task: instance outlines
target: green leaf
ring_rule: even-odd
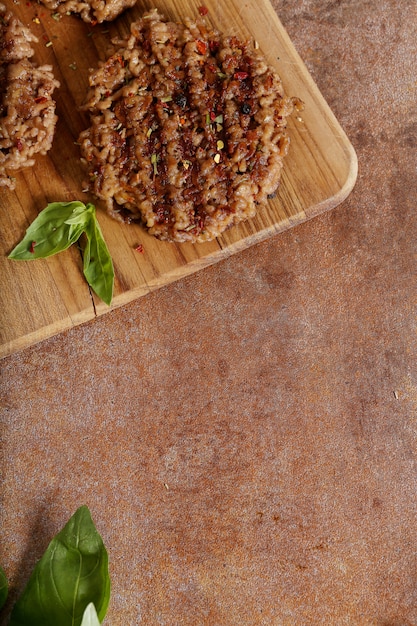
[[[87,238],[87,242],[84,254],[84,275],[89,285],[106,304],[110,305],[113,296],[114,278],[114,270],[112,260],[105,242],[97,219],[94,205],[90,203],[86,205],[78,201],[65,203],[61,202],[51,203],[41,212],[28,228],[25,236],[9,255],[9,259],[22,260],[32,260],[51,256],[67,249],[85,233]]]
[[[8,258],[18,260],[31,260],[48,257],[65,250],[78,240],[85,227],[86,223],[90,218],[94,206],[90,204],[86,206],[78,201],[64,203],[58,202],[48,204],[46,208],[42,210],[28,228],[23,239],[10,254]]]
[[[69,204],[74,205],[73,211],[69,218],[64,222],[67,224],[78,224],[85,223],[89,218],[90,214],[94,213],[95,209],[93,205],[89,203],[86,205],[80,202],[76,201]]]
[[[6,601],[8,594],[8,583],[6,575],[3,569],[0,566],[0,609],[3,607]]]
[[[100,626],[100,621],[99,621],[95,607],[93,603],[90,603],[87,607],[84,612],[82,621],[81,626]]]
[[[84,251],[83,272],[88,283],[95,292],[106,304],[110,305],[112,300],[114,281],[114,270],[112,260],[101,231],[100,227],[94,212],[85,227],[85,233],[87,238],[87,242]]]
[[[9,625],[14,626],[81,626],[85,609],[90,602],[94,602],[99,619],[103,620],[106,613],[110,597],[110,580],[108,572],[108,555],[102,540],[92,521],[89,509],[83,505],[74,514],[60,533],[52,540],[43,556],[35,567],[31,577],[22,595],[14,606]]]

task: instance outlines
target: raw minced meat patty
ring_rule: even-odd
[[[52,98],[52,93],[59,84],[54,78],[51,67],[46,65],[38,67],[31,62],[30,58],[34,53],[31,44],[37,42],[37,38],[2,4],[0,4],[0,187],[15,188],[15,182],[11,172],[27,167],[33,166],[35,154],[44,154],[51,148],[56,123],[55,104]]]
[[[171,22],[153,10],[131,25],[131,32],[126,38],[114,41],[114,53],[90,75],[90,89],[84,109],[90,113],[91,126],[80,135],[81,152],[88,168],[89,179],[86,185],[98,197],[105,201],[109,214],[122,220],[143,222],[150,233],[163,240],[201,242],[213,239],[230,226],[254,216],[257,210],[278,187],[284,158],[288,150],[289,140],[286,130],[287,117],[300,105],[300,100],[285,97],[281,81],[275,70],[268,65],[256,44],[214,31],[200,18],[196,23],[187,18],[183,24]]]
[[[136,2],[136,0],[86,0],[82,1],[78,0],[40,0],[48,9],[56,11],[60,13],[72,13],[80,15],[83,21],[90,23],[100,23],[113,20],[126,9],[132,7]]]

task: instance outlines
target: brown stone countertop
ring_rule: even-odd
[[[417,46],[417,6],[415,0],[275,0],[274,6],[300,54],[358,153],[359,177],[351,196],[338,208],[100,318],[1,361],[2,432],[0,560],[12,583],[7,612],[51,538],[82,503],[88,505],[109,552],[113,596],[105,622],[110,626],[248,626],[313,625],[408,626],[417,624]]]

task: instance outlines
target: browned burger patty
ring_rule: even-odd
[[[80,15],[82,20],[89,23],[100,23],[113,20],[126,9],[133,6],[137,0],[86,0],[82,1],[78,0],[41,0],[44,5],[49,9],[61,13],[72,13]]]
[[[285,97],[280,78],[253,43],[225,36],[211,29],[201,19],[196,22],[186,19],[184,24],[169,22],[154,9],[131,25],[131,33],[124,39],[115,41],[115,52],[90,77],[90,91],[84,108],[90,112],[91,126],[80,135],[81,152],[88,167],[90,191],[106,202],[108,212],[119,219],[142,222],[154,236],[164,240],[201,242],[213,239],[230,226],[254,216],[259,205],[265,204],[268,196],[276,191],[289,142],[286,130],[287,118],[300,101]]]
[[[34,156],[39,153],[44,154],[51,148],[56,122],[55,103],[52,99],[52,93],[59,83],[54,79],[51,66],[36,67],[30,60],[34,52],[30,44],[38,40],[4,5],[0,3],[0,187],[15,188],[15,181],[10,174],[14,171],[35,165]]]

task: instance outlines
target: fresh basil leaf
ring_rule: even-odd
[[[111,304],[113,294],[114,278],[114,270],[112,260],[106,244],[104,240],[100,226],[94,213],[93,213],[84,230],[87,238],[87,242],[83,254],[83,267],[84,275],[88,283],[95,292],[107,305]]]
[[[81,626],[100,626],[100,621],[99,621],[95,607],[93,603],[90,603],[87,607],[84,612],[82,621]]]
[[[90,203],[86,205],[78,201],[65,203],[61,202],[51,203],[41,212],[28,228],[25,236],[9,255],[9,259],[22,260],[32,260],[51,256],[67,249],[85,233],[87,238],[87,242],[84,255],[83,271],[89,285],[106,304],[110,305],[113,296],[114,278],[114,270],[112,260],[105,242],[97,219],[94,205]]]
[[[71,204],[79,204],[80,206],[75,206],[69,218],[65,220],[65,224],[72,224],[77,225],[81,224],[84,225],[90,219],[90,215],[95,213],[95,206],[89,203],[86,206],[82,203],[75,202]]]
[[[40,258],[44,258],[65,250],[79,239],[90,216],[93,205],[85,205],[78,201],[65,203],[61,202],[50,203],[39,214],[27,229],[25,236],[9,255],[9,259],[22,260],[32,260]]]
[[[110,580],[108,570],[108,556],[101,537],[95,527],[89,509],[83,505],[73,515],[63,529],[51,542],[41,560],[37,563],[26,587],[13,609],[9,626],[81,626],[85,609],[90,602],[94,602],[100,622],[104,619],[110,598]]]
[[[3,607],[7,599],[8,595],[8,583],[6,575],[3,569],[0,566],[0,609]]]

